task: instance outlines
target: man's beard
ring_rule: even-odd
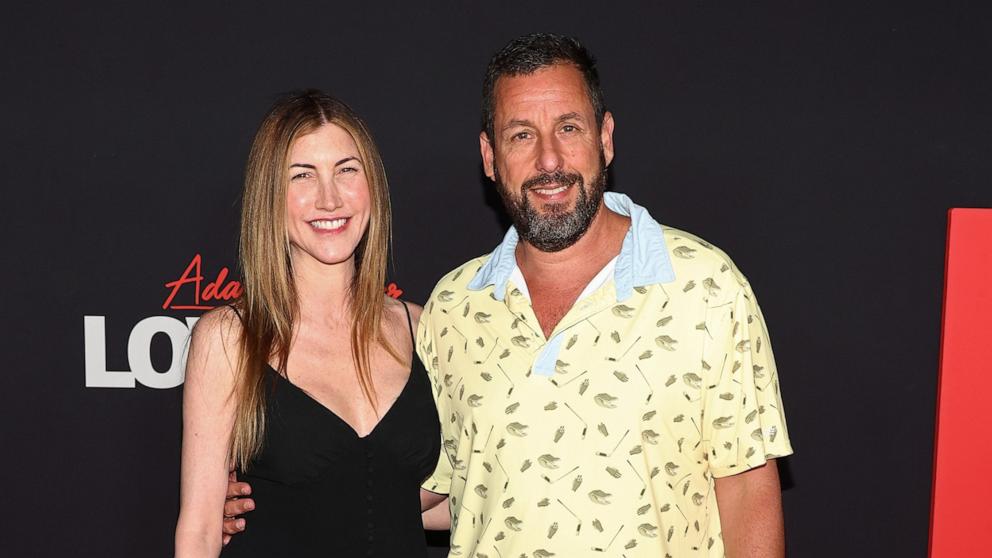
[[[528,179],[521,186],[519,198],[506,187],[498,173],[493,174],[503,203],[521,239],[527,242],[543,252],[558,252],[575,244],[587,231],[601,204],[607,180],[605,161],[601,152],[601,165],[598,172],[591,182],[587,191],[582,174],[559,171],[541,174]],[[557,187],[563,186],[579,188],[574,208],[570,212],[564,203],[555,202],[543,204],[544,212],[538,211],[531,203],[527,194],[530,189],[544,187],[553,184]]]

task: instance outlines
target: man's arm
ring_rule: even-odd
[[[443,494],[438,494],[421,488],[420,493],[422,512],[423,525],[425,530],[434,530],[441,531],[450,529],[450,513],[448,503],[448,496]]]
[[[707,323],[712,322],[714,335],[719,341],[712,345],[712,353],[704,358],[709,362],[734,362],[729,375],[717,366],[712,367],[712,379],[708,378],[704,412],[707,417],[728,417],[722,428],[716,427],[715,421],[703,421],[703,437],[706,441],[710,472],[715,480],[716,496],[726,554],[729,558],[784,557],[784,532],[780,485],[775,458],[790,455],[792,451],[785,420],[776,367],[763,317],[754,294],[742,275],[740,288],[708,311]]]
[[[715,479],[716,496],[727,558],[784,558],[784,526],[781,499],[781,488],[775,459],[769,459],[766,464],[741,473]]]
[[[228,481],[226,499],[224,506],[223,535],[222,539],[223,545],[227,545],[232,536],[244,531],[246,524],[246,520],[240,516],[254,509],[255,505],[254,500],[248,496],[251,492],[251,486],[245,482],[238,482],[235,472],[231,470]]]

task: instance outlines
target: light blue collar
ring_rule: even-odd
[[[604,197],[605,206],[614,212],[631,217],[631,227],[627,232],[617,259],[614,275],[614,280],[618,303],[627,300],[633,293],[633,288],[675,281],[675,275],[663,234],[662,226],[653,219],[645,208],[635,204],[628,196],[619,193],[605,192]],[[498,300],[504,300],[508,280],[516,266],[515,251],[520,236],[512,225],[496,248],[468,285],[469,290],[479,290],[494,285],[494,297]]]

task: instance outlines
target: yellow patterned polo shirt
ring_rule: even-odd
[[[657,224],[646,211],[621,194],[606,193],[606,206],[633,219],[610,278],[574,305],[546,340],[524,291],[512,282],[517,234],[512,228],[493,254],[471,260],[443,278],[432,293],[420,322],[417,350],[431,377],[442,427],[443,448],[438,468],[423,486],[430,491],[449,494],[452,517],[451,556],[487,558],[573,558],[586,556],[715,557],[724,555],[713,478],[736,474],[791,453],[770,342],[758,305],[746,279],[722,251],[692,235]]]

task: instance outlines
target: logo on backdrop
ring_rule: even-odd
[[[190,331],[200,316],[188,316],[181,319],[166,315],[157,315],[144,318],[133,327],[127,342],[127,358],[130,370],[108,370],[105,316],[84,316],[85,374],[86,387],[99,388],[134,388],[137,383],[150,388],[165,389],[177,387],[183,383]],[[164,283],[162,310],[174,312],[192,311],[201,312],[232,302],[243,294],[241,282],[229,278],[230,270],[225,266],[212,275],[205,275],[204,271],[209,269],[204,264],[201,254],[196,253],[177,278]],[[171,359],[167,369],[159,370],[152,364],[152,339],[159,334],[167,335],[171,345]],[[385,290],[387,295],[397,299],[404,292],[394,283],[389,283]]]
[[[200,316],[188,316],[181,319],[168,315],[156,315],[144,318],[134,325],[127,341],[127,358],[130,370],[109,370],[107,364],[106,316],[84,316],[85,362],[85,381],[88,388],[134,388],[137,382],[146,387],[165,389],[176,387],[183,382],[188,345],[189,333]],[[205,268],[202,255],[197,252],[176,279],[165,281],[161,310],[173,312],[203,311],[234,301],[243,293],[241,282],[229,278],[229,267],[223,267],[211,277],[204,274]],[[171,346],[171,357],[167,370],[156,369],[152,360],[152,339],[159,334],[167,335]]]

